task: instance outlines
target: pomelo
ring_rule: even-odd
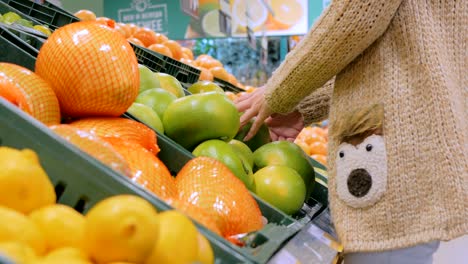
[[[190,93],[194,94],[208,92],[219,92],[224,93],[224,90],[222,89],[216,84],[212,82],[208,81],[200,81],[192,85],[187,89]]]
[[[152,108],[158,115],[162,119],[167,108],[173,101],[177,99],[175,95],[161,88],[153,88],[140,93],[135,102],[143,104]]]
[[[133,103],[132,106],[126,111],[142,122],[151,128],[161,133],[164,133],[164,128],[161,120],[155,111],[150,107],[143,104],[137,103]]]
[[[160,83],[160,88],[161,88],[170,92],[179,98],[184,96],[185,94],[181,84],[180,83],[176,78],[168,74],[157,72],[159,73],[154,73],[154,74],[158,79]]]
[[[235,139],[236,139],[243,142],[253,151],[255,151],[262,146],[272,141],[270,136],[268,127],[264,124],[263,123],[261,127],[257,133],[254,137],[247,141],[244,141],[245,136],[246,136],[250,129],[254,121],[255,120],[251,120],[244,126],[240,129],[235,137]]]

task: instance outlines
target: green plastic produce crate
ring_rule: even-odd
[[[48,1],[44,1],[44,3],[42,3],[42,5],[50,8],[59,12],[67,14],[70,16],[75,17],[77,19],[78,19],[75,15],[67,10],[64,9]]]
[[[249,236],[250,244],[246,247],[241,248],[233,245],[222,237],[214,235],[220,242],[225,244],[233,250],[236,250],[248,257],[253,261],[257,263],[266,263],[271,256],[286,242],[292,237],[306,224],[311,221],[313,216],[317,213],[317,210],[310,212],[306,210],[307,206],[296,215],[292,217],[285,214],[257,196],[253,193],[251,193],[257,202],[261,211],[263,216],[267,219],[269,224],[258,232]],[[190,160],[194,157],[191,152],[187,150],[168,137],[156,131],[158,138],[158,144],[161,150],[158,156],[163,162],[172,161],[171,166],[167,166],[174,176]],[[124,117],[132,119],[136,121],[141,122],[130,114],[125,113]]]
[[[53,30],[65,25],[75,22],[80,20],[74,16],[69,14],[41,4],[28,0],[1,0],[22,13],[34,18],[44,24],[48,26]]]
[[[74,207],[78,211],[85,213],[97,202],[109,196],[121,194],[132,194],[142,197],[154,205],[158,210],[163,211],[171,209],[167,204],[140,186],[135,185],[132,181],[116,172],[61,138],[50,130],[44,125],[1,98],[0,99],[0,145],[21,149],[26,148],[32,149],[39,155],[41,164],[53,182],[57,194],[58,202]],[[197,224],[198,228],[209,240],[213,248],[217,264],[226,263],[253,263],[245,255],[233,249],[233,246],[222,242],[210,231]],[[163,160],[169,167],[181,165],[171,163],[176,160],[172,155],[170,160]],[[168,151],[166,145],[160,145],[163,150]]]
[[[235,93],[245,92],[246,91],[226,81],[222,80],[218,78],[214,78],[214,83],[215,83],[221,87],[224,91],[229,91]]]
[[[192,84],[198,81],[200,73],[200,70],[171,58],[145,48],[135,44],[131,43],[132,48],[133,48],[136,55],[139,63],[144,65],[150,69],[155,72],[160,72],[169,74],[177,78],[180,82],[188,84]]]
[[[0,24],[0,57],[2,62],[8,62],[20,65],[34,71],[35,63],[39,50],[43,43],[42,39],[33,35],[20,31],[15,30],[6,26]]]

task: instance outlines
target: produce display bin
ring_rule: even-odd
[[[56,9],[28,0],[0,0],[18,10],[22,13],[34,18],[39,21],[43,24],[49,26],[50,29],[54,30],[62,26],[75,22],[79,21],[79,19],[72,15],[68,13],[62,12]]]
[[[58,202],[71,206],[80,212],[86,213],[97,202],[109,196],[121,194],[131,194],[140,196],[154,205],[160,211],[172,209],[167,204],[143,188],[135,184],[130,180],[111,169],[58,136],[44,125],[6,101],[0,97],[0,145],[22,149],[27,148],[34,150],[40,158],[41,164],[48,174],[54,184],[57,195]],[[212,232],[197,224],[200,231],[205,235],[212,245],[215,255],[217,264],[224,263],[252,263],[252,261],[243,254],[233,249],[233,246],[220,241]],[[166,160],[166,165],[171,166],[175,165]]]
[[[245,92],[244,90],[226,81],[216,78],[214,78],[214,83],[216,83],[218,85],[225,91],[233,92],[234,93]]]
[[[318,209],[310,211],[307,210],[307,204],[297,215],[290,217],[263,200],[253,193],[251,193],[257,202],[261,211],[263,216],[268,220],[268,224],[263,229],[247,238],[251,242],[245,247],[241,248],[233,245],[226,240],[218,236],[214,235],[219,241],[236,250],[244,254],[256,263],[266,263],[271,256],[286,242],[298,232],[303,226],[311,221],[313,216],[319,213]],[[194,157],[191,152],[187,150],[168,137],[156,131],[158,138],[158,144],[161,150],[158,155],[161,160],[168,165],[170,171],[174,175],[190,160]],[[124,117],[132,119],[136,121],[141,122],[129,113],[125,113]]]
[[[198,81],[200,73],[200,70],[171,58],[145,48],[135,44],[131,43],[132,48],[133,48],[136,55],[139,63],[144,65],[150,69],[155,72],[160,72],[169,74],[177,78],[180,82],[188,84],[192,84]]]
[[[67,10],[64,9],[48,1],[44,1],[44,3],[42,3],[42,5],[50,8],[59,12],[67,14],[70,16],[74,17],[78,19],[76,16]]]
[[[42,39],[33,35],[20,31],[15,30],[6,26],[0,24],[0,57],[2,58],[2,62],[7,62],[17,64],[27,68],[34,71],[35,63],[39,50],[43,43]]]

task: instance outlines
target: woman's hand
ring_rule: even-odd
[[[264,87],[260,87],[250,94],[246,94],[234,101],[239,112],[244,112],[240,119],[241,127],[245,125],[250,120],[255,117],[256,118],[244,140],[248,140],[252,138],[258,131],[265,120],[273,113],[266,103],[264,96],[265,89]]]
[[[285,140],[293,142],[304,127],[303,119],[302,115],[297,110],[286,115],[276,114],[271,115],[265,122],[269,127],[271,139],[274,141],[281,140]]]

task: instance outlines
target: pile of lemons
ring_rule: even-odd
[[[120,195],[107,198],[97,203],[84,215],[65,205],[55,203],[56,198],[53,185],[42,168],[36,153],[28,149],[18,150],[6,147],[0,147],[0,226],[0,255],[5,256],[17,263],[32,264],[57,264],[61,263],[76,264],[113,264],[194,263],[214,263],[214,255],[209,241],[199,233],[192,221],[178,211],[167,211],[158,213],[150,203],[140,197],[131,195]]]

